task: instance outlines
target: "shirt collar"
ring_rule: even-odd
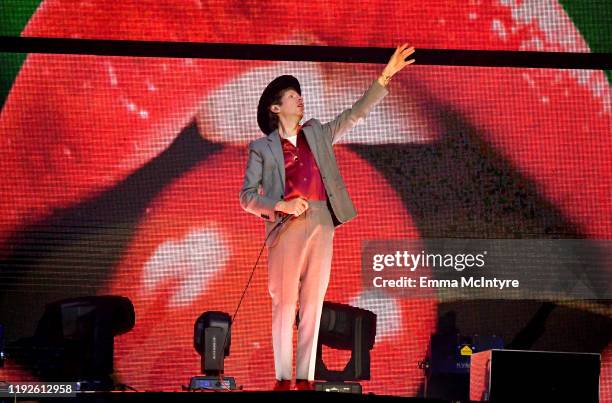
[[[298,127],[296,140],[301,136],[303,136],[303,129],[302,131],[303,125],[299,125]],[[286,144],[284,143],[288,143],[294,145],[288,140],[279,135],[280,139],[281,139],[281,143]]]

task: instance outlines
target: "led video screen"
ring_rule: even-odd
[[[115,378],[139,390],[177,390],[200,371],[200,358],[193,348],[193,323],[204,310],[234,312],[264,240],[264,221],[243,211],[238,200],[250,142],[263,136],[257,125],[257,103],[263,89],[274,77],[290,73],[300,80],[305,107],[304,122],[313,117],[327,123],[360,97],[385,66],[371,64],[257,61],[180,58],[1,53],[0,62],[5,92],[0,117],[0,253],[1,262],[0,317],[8,341],[32,335],[46,303],[68,297],[115,294],[130,298],[136,310],[135,329],[115,339]],[[411,396],[422,393],[425,376],[418,364],[426,357],[431,334],[440,328],[440,319],[454,312],[458,329],[465,334],[497,334],[509,343],[539,310],[542,300],[455,300],[434,294],[428,298],[393,295],[364,285],[361,273],[362,243],[369,240],[425,239],[610,239],[612,235],[612,102],[609,76],[602,70],[578,70],[433,66],[414,64],[396,74],[383,101],[334,147],[339,167],[359,216],[335,230],[332,270],[326,300],[362,307],[377,313],[376,341],[372,354],[372,381],[363,382],[365,392]],[[309,2],[301,7],[261,2],[211,2],[133,3],[43,1],[40,5],[18,4],[2,18],[26,21],[18,34],[26,36],[174,41],[392,47],[407,40],[417,48],[586,52],[609,41],[609,28],[584,23],[599,3],[583,8],[576,2],[442,2],[350,3]],[[232,328],[232,350],[224,369],[248,390],[268,390],[274,379],[270,305],[265,252]],[[608,301],[560,300],[533,349],[602,352],[601,401],[612,401],[612,328]],[[348,359],[347,352],[324,350],[326,363],[338,367]],[[36,379],[26,366],[0,370],[19,379]]]

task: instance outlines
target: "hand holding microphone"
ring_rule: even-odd
[[[287,201],[279,201],[276,205],[274,210],[282,212],[291,216],[297,217],[304,213],[309,207],[308,201],[301,197],[300,197]]]

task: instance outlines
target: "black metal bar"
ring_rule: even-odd
[[[15,37],[0,36],[0,52],[27,53],[73,54],[117,56],[188,58],[290,61],[366,63],[386,63],[394,48],[285,45],[176,42],[83,39],[61,38]],[[612,69],[612,53],[585,53],[473,50],[428,49],[418,48],[415,54],[415,64],[428,65],[539,68],[576,69]]]

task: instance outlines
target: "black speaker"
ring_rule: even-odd
[[[568,402],[595,403],[599,401],[600,354],[588,353],[555,352],[510,350],[489,350],[471,355],[470,378],[470,400],[497,402]]]

